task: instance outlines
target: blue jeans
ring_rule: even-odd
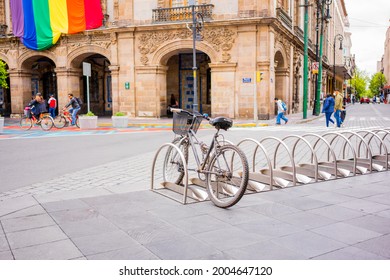
[[[69,109],[69,111],[72,115],[72,121],[71,125],[75,125],[76,121],[76,117],[78,112],[81,108],[80,107],[78,108],[73,108]]]
[[[55,108],[49,108],[49,112],[52,118],[54,119],[55,117]]]
[[[276,120],[276,124],[280,124],[280,120],[283,119],[285,122],[286,124],[288,121],[288,119],[284,116],[284,112],[280,112],[282,113],[278,113]]]
[[[325,113],[326,121],[326,127],[329,127],[329,123],[330,121],[333,125],[334,123],[334,122],[332,118],[331,119],[331,115],[334,113],[332,112],[327,112]]]
[[[341,119],[340,115],[341,111],[342,110],[336,110],[335,114],[334,115],[337,123],[337,127],[340,127],[342,122]]]

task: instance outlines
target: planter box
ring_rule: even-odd
[[[95,129],[97,128],[98,118],[97,116],[79,116],[79,119],[80,129]]]
[[[127,116],[112,116],[112,123],[113,127],[120,128],[127,128],[129,120]]]
[[[4,123],[4,118],[2,117],[0,117],[0,133],[4,132],[3,131]]]

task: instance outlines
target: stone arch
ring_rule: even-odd
[[[289,70],[287,56],[285,48],[282,43],[278,42],[275,47],[275,51],[273,59],[274,59],[275,77],[275,84],[274,82],[275,90],[275,97],[284,101],[288,106],[288,110],[292,109],[291,108],[289,100],[290,100],[288,94],[289,80],[288,76]],[[275,106],[275,116],[277,113],[277,106]]]
[[[47,51],[38,52],[34,51],[28,51],[24,53],[19,57],[18,66],[19,69],[31,69],[33,63],[38,59],[42,57],[50,59],[54,64],[55,65],[57,65],[57,58],[54,53]]]
[[[6,56],[2,53],[0,53],[0,60],[1,60],[7,64],[8,66],[9,64],[9,60],[7,56]]]
[[[151,60],[151,65],[166,65],[169,58],[175,55],[184,50],[191,50],[192,52],[193,46],[193,41],[188,39],[186,40],[177,40],[169,42],[161,46],[154,54]],[[211,63],[218,63],[218,54],[212,47],[207,44],[203,42],[197,42],[196,47],[197,51],[202,51],[210,57]]]
[[[99,54],[105,57],[110,61],[111,61],[111,57],[109,49],[106,49],[99,46],[89,45],[85,46],[83,46],[76,49],[72,51],[68,54],[67,65],[65,66],[69,69],[70,68],[79,68],[83,60],[88,57],[92,54]]]

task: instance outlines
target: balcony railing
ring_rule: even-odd
[[[291,29],[292,27],[292,20],[290,16],[281,8],[277,8],[277,18],[284,24]]]
[[[184,22],[192,20],[192,6],[182,6],[184,7],[167,8],[153,9],[153,20],[152,18],[153,23],[177,22]],[[214,5],[210,4],[205,4],[201,5],[195,5],[195,12],[203,14],[203,20],[207,21],[212,19],[212,13]]]
[[[304,39],[304,32],[299,26],[295,26],[294,28],[295,34],[297,37],[303,41]]]

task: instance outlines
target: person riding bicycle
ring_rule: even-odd
[[[41,93],[38,92],[35,96],[30,102],[27,106],[29,107],[32,115],[27,116],[31,119],[33,114],[39,123],[40,121],[40,114],[46,111],[44,110],[43,110],[45,106],[43,98]]]
[[[67,109],[70,105],[71,106],[73,107],[69,109],[69,113],[71,113],[72,117],[71,127],[72,125],[73,127],[76,123],[76,117],[78,112],[81,108],[77,100],[73,95],[74,94],[70,93],[68,94],[69,100],[68,105],[67,103],[63,109],[63,110]]]

